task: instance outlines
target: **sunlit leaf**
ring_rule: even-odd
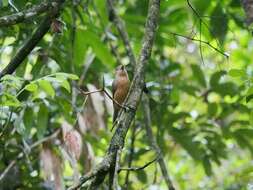
[[[246,72],[244,70],[240,69],[231,69],[228,74],[233,77],[245,77],[246,76]]]
[[[52,85],[49,81],[45,80],[39,80],[38,83],[39,85],[49,96],[54,97],[55,95],[55,91]]]
[[[25,90],[32,92],[34,92],[38,89],[38,85],[35,83],[31,83],[25,86]]]
[[[14,96],[10,94],[6,93],[4,93],[4,94],[0,96],[0,101],[1,99],[0,104],[2,106],[6,106],[17,107],[21,106],[21,102]]]

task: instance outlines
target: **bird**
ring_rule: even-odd
[[[112,89],[113,99],[117,102],[113,102],[114,111],[113,116],[113,123],[115,122],[121,108],[120,106],[121,105],[123,105],[128,93],[130,85],[130,82],[127,71],[126,70],[124,65],[119,65],[116,69],[115,74],[115,78],[112,84]],[[118,105],[119,103],[120,105]]]

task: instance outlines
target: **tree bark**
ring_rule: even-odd
[[[253,21],[253,0],[241,0],[241,2],[243,6],[244,10],[246,14],[247,19],[246,20],[246,21],[248,25],[252,23]]]

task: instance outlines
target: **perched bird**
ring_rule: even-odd
[[[118,103],[121,105],[123,104],[128,93],[130,85],[130,80],[129,82],[128,74],[124,66],[125,65],[121,65],[116,68],[115,77],[115,78],[112,84],[112,87],[113,99],[118,102],[117,103],[114,102],[113,103],[114,110],[113,119],[113,123],[115,122],[121,107],[118,105],[116,104]]]

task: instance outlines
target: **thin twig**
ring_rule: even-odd
[[[133,126],[131,138],[131,142],[129,155],[128,164],[128,168],[131,168],[134,154],[135,154],[135,150],[134,146],[137,133],[136,135],[136,131],[137,127],[134,123]],[[125,186],[124,184],[125,189],[128,189],[129,181],[130,171],[127,171],[125,179]]]
[[[18,8],[15,6],[12,0],[8,0],[9,5],[17,12],[19,12]]]
[[[103,92],[103,89],[99,89],[94,91],[90,91],[88,92],[81,90],[83,89],[78,88],[78,89],[82,94],[86,96],[94,93]]]
[[[199,48],[201,60],[203,65],[204,65],[204,61],[202,47],[202,23],[203,22],[199,21],[200,27],[200,38],[199,36],[200,39]]]
[[[159,156],[160,155],[156,156],[156,158],[151,161],[148,162],[144,165],[140,167],[136,167],[122,168],[119,169],[118,172],[124,171],[128,171],[126,172],[131,171],[137,171],[145,169],[147,167],[158,160],[159,158]]]
[[[13,166],[16,164],[17,160],[12,160],[5,170],[4,170],[0,176],[0,180],[1,182],[3,178],[4,180],[4,178]]]
[[[104,180],[110,169],[116,161],[113,159],[107,160],[108,155],[112,155],[115,159],[115,152],[123,147],[124,147],[124,142],[128,131],[133,120],[134,120],[135,112],[139,104],[142,95],[144,83],[145,73],[145,68],[148,61],[151,55],[152,48],[158,23],[159,14],[160,10],[160,0],[150,0],[149,4],[148,15],[146,21],[144,37],[142,41],[142,46],[138,61],[138,64],[135,65],[135,70],[134,75],[130,89],[129,94],[126,101],[128,106],[133,109],[133,111],[125,112],[120,115],[118,125],[117,123],[117,128],[111,140],[109,148],[106,155],[103,160],[99,165],[100,167],[99,172],[94,178],[91,182],[88,188],[90,190],[97,190]],[[71,190],[75,190],[79,188],[84,183],[81,179],[76,186],[70,188]]]
[[[204,21],[201,16],[197,11],[192,5],[189,0],[186,0],[188,5],[195,15],[198,17],[200,22],[203,23],[208,30],[211,34],[212,36],[216,36],[215,35],[212,30],[211,30],[209,25],[205,22]],[[221,45],[217,39],[215,37],[215,40],[217,44],[217,45],[221,47]]]
[[[56,16],[57,18],[61,6],[64,1],[65,0],[56,0],[58,1],[54,1],[55,5],[55,7],[50,11],[49,11],[47,15],[36,30],[32,35],[23,45],[18,51],[14,57],[13,57],[8,65],[3,70],[0,74],[0,79],[7,74],[12,74],[25,59],[34,48],[48,31],[50,27],[52,21]]]
[[[221,54],[227,58],[230,56],[226,53],[213,46],[210,42],[201,40],[199,39],[194,38],[180,34],[173,32],[169,31],[171,32],[167,32],[175,36],[178,36],[183,38],[188,39],[192,41],[195,41],[206,44],[207,45],[214,50]]]
[[[0,27],[4,27],[14,25],[23,22],[28,19],[33,18],[43,13],[47,12],[53,8],[54,6],[54,2],[42,2],[41,4],[34,6],[33,7],[26,10],[21,11],[14,14],[1,17],[0,18]]]
[[[126,109],[131,109],[129,106],[129,108],[117,102],[104,88],[104,91],[103,92],[115,103],[120,107]]]
[[[77,87],[77,88],[82,94],[86,96],[94,93],[102,92],[106,94],[112,101],[120,107],[125,109],[129,109],[129,108],[117,102],[107,91],[104,87],[100,89],[93,91],[87,92],[82,90],[81,88]]]
[[[167,169],[162,153],[157,143],[151,128],[152,123],[151,120],[151,114],[149,105],[149,101],[148,97],[144,95],[143,97],[144,113],[145,127],[147,135],[150,145],[155,151],[159,156],[158,157],[158,162],[160,166],[163,176],[168,188],[168,190],[175,190]]]

